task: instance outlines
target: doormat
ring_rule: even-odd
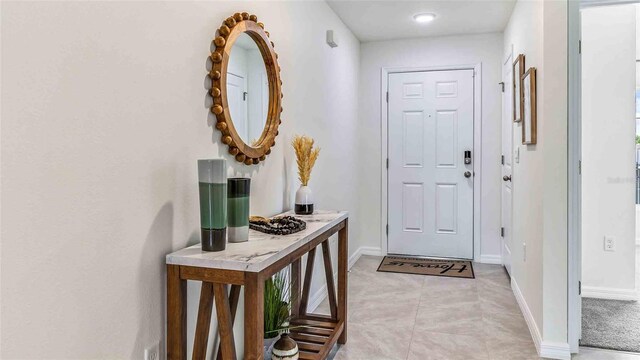
[[[382,272],[388,272],[438,276],[475,279],[472,263],[472,261],[423,258],[404,257],[394,256],[385,256],[378,268],[377,271]]]
[[[614,350],[640,353],[640,302],[589,298],[582,298],[582,337],[579,345],[584,346]]]

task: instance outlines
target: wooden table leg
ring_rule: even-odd
[[[231,285],[231,289],[229,295],[229,299],[232,325],[234,324],[238,305],[241,286],[239,285]],[[219,346],[217,355],[216,360],[223,360],[222,350],[222,346]]]
[[[180,278],[180,266],[176,265],[167,265],[167,358],[170,360],[186,360],[187,356],[187,330],[186,326],[187,320],[187,281]]]
[[[302,267],[301,257],[293,261],[291,265],[291,291],[292,295],[291,298],[292,302],[291,307],[291,312],[294,317],[298,315],[299,311],[301,296]]]
[[[345,226],[338,232],[338,243],[339,241],[338,250],[338,320],[344,320],[344,325],[342,333],[338,339],[338,344],[345,344],[347,341],[347,304],[348,282],[348,223],[348,218],[345,222]]]
[[[299,309],[298,314],[302,316],[307,315],[307,310],[310,292],[312,280],[315,258],[316,248],[312,248],[307,255],[307,260],[304,281],[301,299],[299,303]]]
[[[245,321],[244,340],[245,360],[263,360],[264,328],[264,282],[261,278],[258,273],[246,273],[245,278],[244,317]]]
[[[192,356],[192,360],[206,360],[207,345],[209,338],[209,333],[211,321],[214,293],[213,284],[208,282],[202,282],[201,288],[199,308],[198,311]]]
[[[329,238],[322,243],[325,274],[328,297],[330,308],[331,319],[337,319],[337,308],[336,293],[335,289],[333,267],[332,268],[331,257]]]
[[[235,345],[233,330],[233,324],[231,311],[226,289],[224,285],[225,284],[215,283],[213,284],[218,323],[218,327],[220,338],[220,347],[222,351],[223,358],[226,360],[236,360]]]

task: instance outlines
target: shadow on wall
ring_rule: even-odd
[[[164,339],[166,304],[164,300],[166,291],[165,255],[171,252],[172,246],[174,215],[174,211],[172,202],[167,202],[159,210],[152,224],[142,247],[142,256],[139,270],[137,274],[137,286],[138,312],[140,317],[138,320],[139,328],[130,358],[139,358],[145,348],[151,345],[156,341]],[[193,234],[188,242],[193,241]],[[127,303],[125,298],[122,303]]]

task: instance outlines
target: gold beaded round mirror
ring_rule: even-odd
[[[228,151],[237,161],[248,165],[257,164],[265,159],[275,144],[275,138],[278,134],[278,127],[281,122],[280,115],[282,111],[281,103],[282,99],[280,73],[273,42],[269,41],[269,33],[264,30],[264,25],[257,21],[257,17],[244,12],[235,14],[225,20],[218,30],[214,40],[215,50],[210,57],[213,64],[210,74],[212,84],[210,93],[213,99],[211,110],[216,116],[216,128],[222,133],[221,141],[228,146]]]

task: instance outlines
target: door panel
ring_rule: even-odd
[[[404,112],[403,117],[403,159],[404,159],[403,163],[405,166],[418,167],[423,167],[424,131],[423,112]]]
[[[457,184],[436,184],[436,207],[435,211],[436,215],[436,232],[441,234],[443,233],[454,234],[456,233],[457,207]]]
[[[424,197],[424,188],[422,183],[405,183],[403,187],[403,229],[406,231],[423,232],[424,209],[424,205],[422,201]]]
[[[512,180],[505,180],[505,176],[510,179],[512,175],[513,143],[513,101],[514,85],[512,79],[513,61],[510,55],[503,67],[503,76],[504,88],[502,104],[503,104],[502,123],[502,152],[503,156],[502,165],[501,206],[502,246],[502,262],[510,276],[511,274],[511,253],[513,237],[512,234],[512,201],[513,195]]]
[[[456,161],[458,157],[456,153],[457,145],[457,130],[456,111],[438,111],[436,114],[436,136],[435,140],[436,144],[436,166],[454,168],[456,167]]]
[[[473,164],[464,164],[464,151],[473,151],[473,70],[456,70],[389,74],[389,105],[388,109],[389,129],[389,170],[388,175],[389,217],[389,253],[473,259]],[[469,177],[464,176],[468,170]]]

